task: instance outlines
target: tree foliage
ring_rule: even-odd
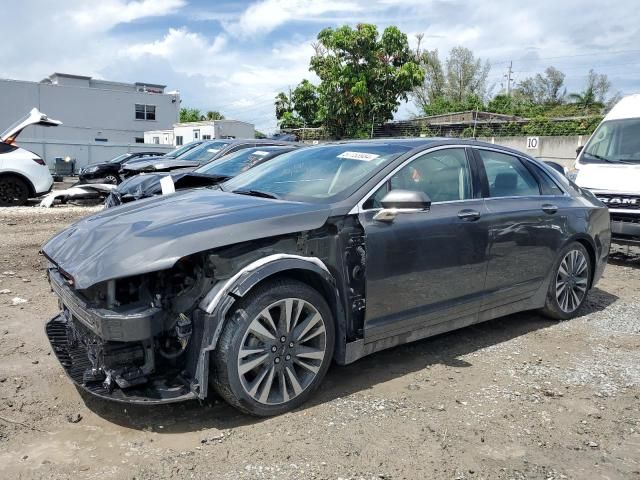
[[[179,120],[184,123],[189,122],[195,122],[200,121],[202,116],[200,110],[195,108],[186,108],[184,107],[180,109],[179,116]]]
[[[195,108],[186,108],[184,107],[180,109],[179,116],[179,121],[183,123],[195,122],[202,121],[208,121],[221,120],[225,119],[224,115],[217,111],[208,111],[203,115],[199,109]]]
[[[423,81],[424,73],[415,61],[408,44],[407,36],[395,27],[387,27],[380,37],[376,25],[360,24],[353,28],[346,26],[335,28],[325,28],[318,34],[315,54],[311,59],[310,69],[319,77],[321,82],[317,89],[319,101],[318,117],[331,136],[338,137],[366,137],[372,123],[391,119],[402,100],[406,100],[409,92]]]
[[[515,90],[514,95],[519,95],[525,100],[533,104],[559,104],[563,102],[566,94],[566,89],[564,85],[565,74],[552,66],[545,69],[544,75],[539,73],[532,77],[527,78],[519,83]]]
[[[456,47],[451,50],[443,66],[437,50],[421,50],[422,34],[417,35],[418,45],[415,53],[419,65],[424,73],[424,81],[413,90],[412,95],[414,102],[421,112],[427,115],[434,115],[475,109],[483,106],[487,88],[487,78],[490,68],[489,63],[475,57],[472,51],[463,47]]]

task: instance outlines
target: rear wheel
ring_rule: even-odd
[[[319,385],[325,375],[332,358],[334,342],[334,326],[331,311],[321,294],[307,284],[293,280],[278,280],[260,286],[240,301],[223,329],[213,360],[212,383],[221,396],[230,404],[247,413],[260,416],[278,415],[297,407],[307,400]]]
[[[590,257],[585,247],[578,242],[574,242],[563,248],[554,266],[554,275],[551,281],[543,313],[552,318],[565,320],[574,317],[586,298],[588,292],[592,269]]]
[[[5,176],[0,178],[0,206],[5,207],[26,205],[29,195],[29,189],[25,181],[15,176]]]

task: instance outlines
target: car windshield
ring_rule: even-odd
[[[407,145],[378,143],[345,143],[306,148],[287,153],[253,168],[224,183],[222,188],[227,191],[269,194],[282,199],[314,202],[327,202],[333,200],[368,177],[381,167],[410,149]]]
[[[228,142],[218,141],[220,142],[212,142],[204,143],[195,148],[191,151],[181,156],[180,155],[180,160],[184,160],[193,161],[201,163],[207,162],[220,152],[221,149],[228,145]]]
[[[640,163],[640,118],[613,120],[603,122],[594,133],[586,146],[582,155],[581,161],[585,163],[600,163],[604,162],[615,163]]]
[[[129,153],[125,153],[111,159],[106,162],[109,163],[118,163],[128,158],[131,154]]]
[[[231,153],[200,167],[193,172],[196,173],[211,175],[217,175],[233,177],[247,170],[261,161],[265,157],[283,148],[279,147],[254,147],[244,149]]]
[[[195,144],[193,143],[189,143],[187,144],[179,147],[163,155],[165,156],[163,157],[176,158],[197,147],[200,143]]]

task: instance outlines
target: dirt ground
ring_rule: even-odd
[[[49,210],[26,207],[0,210],[0,478],[13,479],[150,479],[154,478],[291,479],[640,479],[640,276],[640,251],[618,249],[579,318],[566,322],[551,322],[534,313],[518,314],[374,355],[347,367],[334,366],[312,402],[301,409],[273,419],[248,418],[217,400],[162,406],[131,407],[102,401],[80,394],[64,374],[48,345],[42,326],[57,311],[57,303],[46,282],[39,247],[60,228],[97,208],[60,207]]]

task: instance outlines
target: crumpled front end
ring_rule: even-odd
[[[188,258],[169,271],[148,275],[109,281],[82,291],[75,290],[71,280],[53,264],[48,269],[51,288],[58,297],[61,313],[46,323],[46,332],[55,354],[69,376],[75,383],[90,393],[107,399],[132,403],[164,403],[196,398],[199,390],[195,375],[202,334],[202,321],[194,320],[197,315],[192,308],[205,286],[211,286],[204,278],[204,265]]]

